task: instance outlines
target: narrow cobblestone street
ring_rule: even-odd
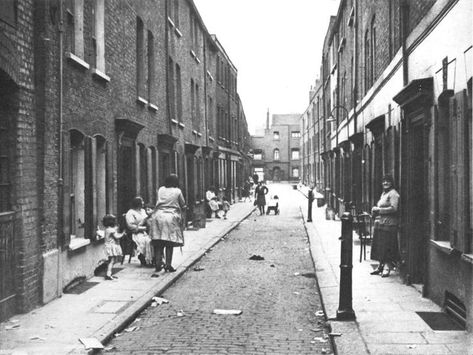
[[[332,353],[321,313],[321,302],[317,287],[306,234],[296,202],[301,196],[298,192],[289,190],[290,186],[286,184],[280,193],[286,196],[280,200],[284,201],[280,216],[270,215],[259,216],[256,211],[236,229],[228,235],[161,296],[168,299],[170,303],[146,309],[128,329],[138,328],[131,332],[123,332],[107,345],[108,353],[123,354],[142,354],[146,353],[187,354],[191,353],[206,354],[240,353],[245,354],[299,354]],[[214,309],[242,309],[242,315],[217,315],[212,313]],[[249,260],[254,255],[262,256],[265,260]],[[283,186],[273,185],[270,194]]]

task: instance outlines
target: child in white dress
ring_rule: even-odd
[[[118,261],[118,257],[122,256],[122,251],[119,240],[124,234],[118,232],[117,224],[117,220],[115,216],[111,214],[108,214],[103,217],[103,225],[105,228],[104,238],[105,240],[105,252],[108,258],[108,262],[107,271],[105,278],[107,280],[112,280],[117,278],[116,276],[112,276],[112,269],[114,264]]]

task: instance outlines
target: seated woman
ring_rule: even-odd
[[[144,202],[142,198],[138,196],[133,199],[131,209],[127,212],[125,217],[127,228],[132,234],[132,238],[136,245],[136,250],[138,254],[138,258],[143,266],[152,265],[153,257],[151,245],[151,238],[146,232],[148,228],[147,225],[149,215],[144,208]]]
[[[211,219],[212,217],[213,212],[215,214],[215,218],[220,218],[219,214],[218,214],[220,210],[220,206],[219,204],[216,196],[214,196],[209,202],[209,206],[211,211],[210,216]]]

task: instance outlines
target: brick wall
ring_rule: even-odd
[[[359,91],[358,98],[362,98],[370,87],[366,87],[364,80],[365,57],[364,53],[365,49],[365,33],[372,34],[372,20],[376,33],[376,47],[374,59],[374,83],[391,61],[394,56],[401,46],[400,12],[401,6],[401,0],[384,1],[368,0],[360,0],[358,6],[358,29],[359,67],[358,85]],[[418,24],[435,2],[435,0],[416,0],[414,1],[405,1],[407,7],[408,21],[408,28],[407,35]]]
[[[4,40],[3,35],[9,39],[10,44],[14,43],[16,59],[10,59],[16,62],[17,68],[11,70],[16,70],[18,89],[18,110],[14,124],[16,128],[16,141],[15,158],[17,163],[15,167],[13,182],[14,198],[14,208],[17,212],[16,233],[15,241],[16,245],[17,272],[16,276],[17,284],[17,308],[21,311],[27,311],[39,302],[40,252],[40,233],[38,219],[38,196],[37,191],[38,161],[36,148],[37,142],[37,135],[34,89],[34,58],[33,53],[34,49],[33,28],[33,1],[19,0],[17,4],[17,18],[14,26],[0,24],[2,35],[0,41]]]

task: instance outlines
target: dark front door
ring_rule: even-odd
[[[428,210],[426,195],[426,181],[425,174],[426,170],[425,165],[425,145],[424,116],[422,112],[418,112],[407,115],[407,128],[404,165],[405,181],[405,185],[403,188],[403,195],[401,200],[402,218],[405,234],[403,237],[405,240],[407,264],[406,276],[408,282],[417,283],[424,283],[427,243],[427,235],[426,231]]]
[[[15,213],[12,211],[8,212],[0,213],[0,322],[15,314],[16,308],[15,275],[16,266],[15,249],[14,239],[17,235],[15,232]]]
[[[281,180],[281,169],[279,167],[275,167],[273,170],[273,181],[278,182]]]
[[[119,148],[118,157],[118,175],[117,179],[118,191],[118,214],[120,215],[126,212],[130,207],[131,201],[135,197],[136,191],[134,175],[134,165],[135,161],[134,156],[133,141],[130,139],[123,138]]]
[[[193,155],[186,155],[186,163],[187,185],[185,191],[185,195],[187,204],[189,208],[187,210],[187,220],[192,222],[193,214],[193,210],[195,206],[195,186],[196,182],[195,173],[195,159]]]

